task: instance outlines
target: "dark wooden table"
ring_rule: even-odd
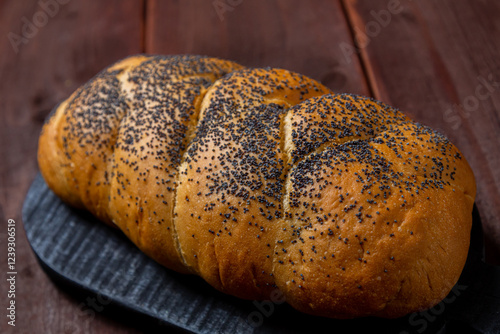
[[[140,332],[140,325],[133,325],[118,316],[102,315],[100,306],[60,289],[44,274],[33,254],[22,229],[21,208],[25,194],[37,171],[36,153],[38,136],[44,119],[53,107],[108,64],[128,55],[138,53],[179,54],[201,54],[231,59],[248,66],[271,66],[287,68],[316,78],[335,91],[369,95],[404,110],[412,117],[445,133],[462,151],[474,170],[478,187],[477,204],[484,224],[487,261],[500,264],[500,36],[500,2],[496,0],[375,0],[198,0],[111,0],[107,1],[51,0],[34,1],[16,0],[0,0],[0,266],[2,273],[7,272],[7,221],[14,218],[17,228],[16,328],[8,327],[5,315],[7,304],[7,283],[3,273],[0,285],[0,333],[123,333]]]

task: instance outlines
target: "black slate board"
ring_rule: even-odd
[[[471,246],[466,266],[459,281],[447,298],[432,309],[393,320],[373,318],[346,320],[325,319],[299,313],[286,304],[261,303],[242,300],[222,294],[197,277],[178,274],[162,267],[139,251],[122,233],[103,224],[86,212],[73,209],[63,203],[47,186],[42,177],[38,175],[29,190],[23,208],[24,225],[30,244],[40,263],[50,277],[77,295],[98,296],[107,302],[105,308],[119,314],[118,319],[149,332],[166,329],[199,333],[312,333],[374,332],[399,333],[500,333],[500,268],[487,265],[482,261],[483,253],[481,222],[476,207],[473,213],[474,220],[471,238]]]

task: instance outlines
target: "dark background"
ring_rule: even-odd
[[[500,263],[500,108],[500,2],[495,0],[447,0],[443,1],[391,0],[275,0],[163,0],[46,0],[38,1],[0,0],[0,272],[7,272],[6,240],[7,220],[14,219],[17,224],[17,246],[16,329],[6,325],[5,311],[1,311],[0,332],[32,333],[129,333],[139,331],[117,317],[89,311],[84,297],[69,294],[54,284],[40,268],[28,244],[22,227],[21,208],[26,192],[38,169],[36,161],[37,140],[44,119],[55,105],[106,66],[128,55],[139,53],[172,54],[201,54],[230,59],[247,66],[275,66],[297,71],[320,81],[336,92],[356,93],[371,96],[402,109],[414,119],[440,130],[460,149],[474,170],[478,187],[477,204],[484,225],[487,262]],[[3,277],[0,281],[0,310],[7,308],[7,284]]]

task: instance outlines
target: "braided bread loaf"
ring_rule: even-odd
[[[279,289],[294,308],[312,314],[340,318],[367,316],[396,317],[433,306],[446,296],[458,279],[466,260],[472,218],[471,214],[476,190],[472,171],[456,147],[441,135],[427,127],[413,122],[396,109],[368,98],[346,94],[336,95],[312,79],[281,69],[248,69],[232,62],[197,56],[152,56],[140,55],[125,59],[106,69],[60,104],[44,127],[40,138],[38,157],[41,171],[50,188],[70,205],[87,209],[104,222],[118,227],[144,252],[164,266],[180,272],[198,274],[220,291],[246,299],[267,299],[273,290]]]

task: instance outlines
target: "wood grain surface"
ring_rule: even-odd
[[[335,91],[370,95],[401,108],[417,120],[442,131],[459,147],[472,166],[478,186],[477,202],[486,234],[487,260],[500,264],[500,155],[500,54],[500,3],[495,0],[424,0],[310,0],[186,0],[182,1],[138,0],[89,1],[71,0],[0,0],[0,186],[0,269],[7,272],[6,239],[7,219],[14,219],[17,224],[17,249],[16,328],[6,325],[5,310],[1,312],[0,333],[139,333],[141,329],[120,316],[91,312],[84,296],[77,296],[62,290],[48,279],[36,261],[23,232],[21,217],[21,208],[25,194],[37,171],[36,156],[37,139],[44,118],[55,105],[108,64],[128,55],[142,52],[171,54],[186,53],[203,54],[231,59],[248,66],[273,66],[287,68],[318,79]],[[0,282],[0,310],[7,307],[7,284],[4,278]],[[59,3],[44,10],[41,3]]]
[[[180,2],[154,0],[148,2],[146,26],[146,52],[165,54],[200,54],[230,59],[249,67],[260,67],[267,66],[284,68],[301,73],[320,81],[334,91],[354,93],[368,95],[369,91],[358,58],[348,62],[339,47],[340,43],[352,43],[350,31],[340,3],[336,1],[326,0],[314,0],[314,7],[308,2],[299,0],[207,1],[187,0]],[[229,7],[218,7],[213,4],[225,4]],[[237,4],[230,7],[229,3]]]

